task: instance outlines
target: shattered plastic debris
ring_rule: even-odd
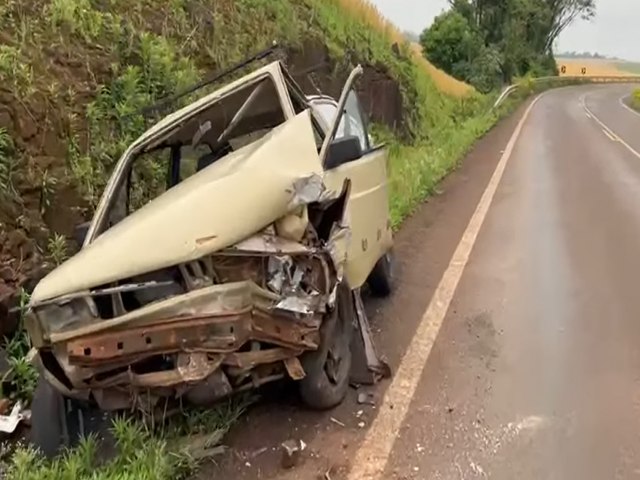
[[[268,286],[274,292],[284,296],[275,306],[275,308],[301,314],[312,314],[322,311],[321,300],[321,295],[317,292],[305,293],[301,288],[305,271],[296,265],[294,269],[292,257],[287,256],[273,256],[269,258],[268,265],[269,277]]]
[[[299,463],[302,451],[304,451],[306,447],[306,443],[302,440],[287,440],[281,444],[282,456],[282,466],[287,469],[291,468],[295,466]]]
[[[302,205],[306,205],[315,202],[321,202],[326,195],[327,191],[326,187],[321,176],[315,173],[307,177],[300,178],[294,181],[293,186],[293,196],[289,203],[289,209],[292,210]]]
[[[357,400],[358,404],[365,404],[375,406],[375,401],[374,394],[370,392],[360,392],[358,395]]]
[[[276,305],[276,308],[302,314],[313,314],[319,310],[318,299],[318,295],[309,295],[305,296],[288,296],[279,301]]]
[[[340,282],[342,280],[344,267],[346,262],[348,247],[351,237],[351,230],[349,227],[340,225],[334,225],[333,229],[331,232],[327,246],[327,249],[337,271],[337,277]]]
[[[300,243],[279,237],[272,234],[265,230],[262,234],[256,235],[248,238],[238,243],[231,248],[234,250],[248,252],[270,253],[283,254],[298,254],[311,253],[313,250]]]
[[[285,282],[288,280],[290,270],[292,263],[291,257],[287,256],[270,256],[268,262],[268,269],[270,277],[267,285],[276,293],[282,293]]]
[[[0,415],[0,432],[9,433],[13,433],[16,429],[18,425],[25,417],[22,410],[22,405],[19,400],[14,406],[8,416],[4,415]]]

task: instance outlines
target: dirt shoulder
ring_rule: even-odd
[[[471,216],[526,105],[522,105],[511,117],[501,121],[475,145],[458,168],[440,184],[438,194],[429,199],[404,223],[395,240],[397,289],[393,296],[385,300],[367,299],[366,304],[374,332],[378,350],[389,362],[393,369],[399,362]],[[325,479],[338,480],[346,477],[349,465],[368,427],[376,416],[376,405],[358,404],[358,393],[371,392],[376,403],[380,401],[388,384],[386,380],[374,388],[351,390],[346,401],[340,407],[328,412],[311,412],[303,409],[296,399],[294,387],[277,385],[263,393],[264,397],[232,430],[225,443],[230,447],[223,456],[216,458],[216,465],[205,465],[195,478],[240,479]],[[302,440],[307,446],[298,465],[286,471],[281,464],[281,443],[291,439]]]

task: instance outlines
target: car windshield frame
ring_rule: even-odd
[[[294,117],[293,107],[289,98],[284,98],[284,92],[289,93],[289,88],[282,72],[283,68],[278,68],[280,76],[271,65],[249,75],[236,86],[221,94],[219,90],[195,102],[186,108],[191,108],[165,125],[161,123],[181,112],[174,112],[158,122],[132,143],[119,159],[110,177],[93,217],[83,245],[83,248],[93,242],[112,227],[107,225],[110,213],[115,207],[123,185],[127,180],[133,164],[140,156],[161,148],[164,142],[197,116],[241,90],[251,87],[256,87],[266,79],[272,81],[282,110],[285,122]],[[158,131],[153,132],[159,125],[163,126]]]

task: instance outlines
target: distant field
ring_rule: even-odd
[[[628,75],[631,73],[619,67],[623,65],[610,60],[584,59],[574,59],[556,58],[561,76],[621,76]]]
[[[639,74],[640,76],[640,63],[634,62],[619,62],[621,63],[617,63],[617,67],[622,70],[626,72],[628,72],[632,74]]]

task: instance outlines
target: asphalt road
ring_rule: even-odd
[[[549,91],[525,113],[525,108],[490,132],[469,155],[462,168],[443,183],[441,193],[412,217],[396,238],[399,280],[397,293],[385,302],[368,302],[379,349],[387,355],[397,377],[375,388],[376,407],[358,405],[353,391],[346,403],[332,412],[322,414],[307,412],[281,394],[255,408],[230,436],[231,452],[201,478],[274,479],[442,479],[597,480],[640,478],[640,184],[640,116],[623,107],[619,99],[631,91],[629,86],[586,86]],[[289,438],[301,438],[309,445],[300,464],[292,470],[281,469],[278,445]]]

